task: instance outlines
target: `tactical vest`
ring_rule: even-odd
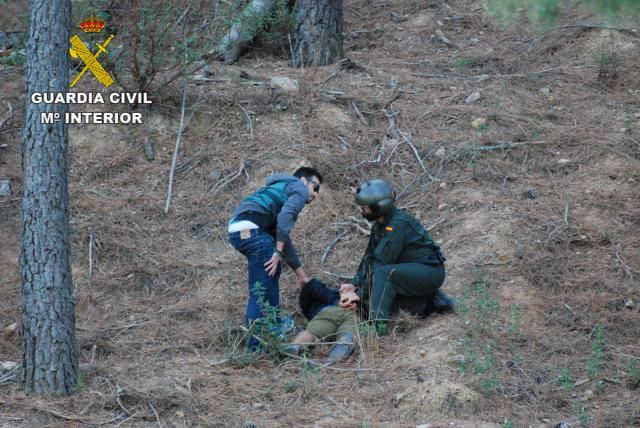
[[[286,180],[277,181],[267,186],[260,188],[253,194],[244,199],[243,202],[251,202],[257,204],[266,210],[266,211],[272,218],[276,218],[282,207],[287,200],[288,196],[284,190],[286,186],[294,180],[292,179],[284,179]]]

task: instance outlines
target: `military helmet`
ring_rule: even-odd
[[[356,191],[355,199],[357,204],[361,206],[369,206],[375,215],[384,216],[390,213],[394,206],[396,194],[389,183],[381,179],[373,179],[367,181],[359,186]]]

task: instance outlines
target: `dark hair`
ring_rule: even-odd
[[[295,171],[293,175],[296,177],[301,178],[303,177],[310,181],[313,176],[316,176],[318,179],[321,184],[323,182],[323,178],[321,174],[314,168],[308,167],[300,167]]]

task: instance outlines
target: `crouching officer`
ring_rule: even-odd
[[[357,190],[355,199],[361,210],[363,217],[373,222],[367,249],[355,276],[350,284],[342,284],[341,291],[352,291],[356,289],[363,300],[368,302],[368,316],[370,320],[386,321],[394,310],[403,309],[415,315],[427,316],[433,312],[445,312],[454,308],[454,301],[439,290],[445,278],[444,257],[440,249],[433,241],[421,223],[412,216],[395,207],[395,192],[385,180],[375,179],[363,183]]]

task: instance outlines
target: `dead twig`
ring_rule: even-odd
[[[162,424],[160,420],[159,416],[153,405],[150,403],[148,403],[148,404],[155,416],[159,427],[162,428]]]
[[[349,232],[347,231],[343,231],[343,232],[332,240],[325,250],[321,258],[321,264],[325,264],[324,263],[329,253],[335,244],[344,236]]]
[[[101,422],[98,422],[75,415],[66,415],[54,410],[35,406],[30,406],[29,408],[45,413],[58,418],[70,421],[79,422],[83,424],[96,426],[105,425],[109,424],[119,419],[119,417],[113,418],[109,420]]]
[[[2,129],[7,122],[11,119],[14,113],[12,107],[12,105],[8,102],[7,101],[8,109],[8,113],[7,115],[4,119],[0,120],[0,129]]]
[[[389,121],[389,130],[405,143],[411,148],[420,166],[427,177],[432,181],[436,181],[436,179],[429,173],[416,148],[411,142],[410,137],[403,132],[397,128],[395,121],[395,114],[393,111],[389,112],[389,111],[383,108],[382,110],[385,116]]]
[[[519,148],[526,145],[533,144],[544,144],[546,141],[529,141],[531,142],[508,143],[501,144],[488,146],[484,146],[474,147],[473,150],[478,151],[484,151],[505,150]]]
[[[377,157],[376,157],[373,159],[369,160],[365,160],[360,162],[355,165],[351,166],[348,168],[349,170],[354,169],[363,164],[370,163],[379,163],[381,160],[381,153],[378,153]]]
[[[442,217],[426,228],[426,231],[430,231],[440,224],[446,221],[446,217]]]
[[[245,162],[243,158],[240,163],[238,170],[234,173],[227,176],[213,185],[210,190],[215,194],[219,191],[225,186],[233,181],[241,175],[243,171],[246,173]]]
[[[342,274],[328,271],[321,271],[324,273],[337,279],[344,280],[349,280],[353,279],[353,275],[346,274]]]
[[[629,278],[633,279],[633,273],[640,274],[640,272],[634,269],[633,269],[626,264],[624,256],[621,253],[620,245],[616,245],[616,253],[615,255],[617,260],[619,261],[623,268],[625,272],[629,277]]]
[[[363,71],[365,68],[357,64],[351,60],[347,58],[345,58],[338,63],[333,71],[321,82],[320,87],[323,87],[327,82],[333,78],[338,76],[345,71],[350,70]],[[293,58],[293,52],[291,52],[292,56]]]
[[[335,223],[334,225],[336,226],[345,225],[353,226],[354,227],[365,235],[369,236],[371,232],[371,224],[367,222],[366,223],[366,228],[360,225],[360,221],[351,215],[350,217],[348,217],[347,221]]]
[[[369,122],[367,120],[362,114],[357,107],[355,101],[352,101],[351,103],[356,113],[364,125],[369,126],[370,126]]]
[[[253,127],[252,116],[256,114],[255,113],[251,111],[246,110],[240,103],[236,102],[234,102],[243,112],[244,113],[247,120],[247,127],[250,133],[250,138],[253,139],[254,137],[254,132]]]
[[[187,90],[186,79],[185,84],[183,91],[182,104],[181,111],[180,124],[178,130],[175,148],[174,150],[170,172],[169,177],[168,193],[164,210],[164,213],[167,214],[169,210],[171,203],[172,194],[173,186],[173,181],[181,139],[183,133],[184,125],[184,119],[186,100]]]

